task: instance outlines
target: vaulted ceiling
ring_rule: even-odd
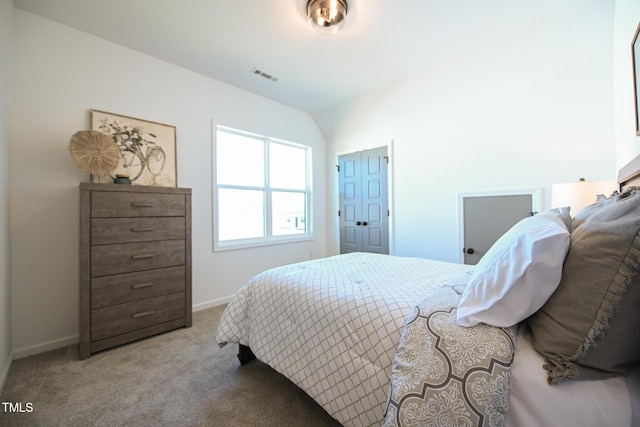
[[[498,0],[461,0],[453,1],[431,0],[349,0],[349,12],[345,29],[333,36],[318,35],[309,29],[305,17],[306,0],[14,0],[15,7],[61,23],[230,84],[312,113],[320,111],[435,66],[442,58],[466,54],[499,40],[509,40],[522,31],[540,30],[542,24],[531,17],[529,2]],[[277,81],[264,78],[254,73],[255,68],[274,77]],[[566,11],[557,15],[557,19],[567,19],[572,11]]]

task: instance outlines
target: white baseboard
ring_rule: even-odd
[[[193,305],[191,309],[195,312],[222,305],[226,304],[231,300],[232,296],[231,296],[226,297],[212,300],[205,302]]]
[[[15,359],[19,359],[48,351],[53,350],[75,344],[79,342],[79,334],[75,334],[69,336],[34,345],[15,350],[13,354]]]
[[[30,356],[52,350],[79,343],[79,335],[75,334],[70,336],[30,346],[15,350],[13,354],[13,359],[18,359]],[[231,300],[232,296],[216,299],[193,305],[191,309],[195,312],[222,305],[226,304]],[[8,371],[8,366],[6,368],[5,376]],[[1,376],[0,379],[4,379]]]

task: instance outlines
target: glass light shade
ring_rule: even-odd
[[[596,202],[597,196],[602,195],[609,196],[617,189],[617,185],[616,181],[589,181],[581,180],[577,182],[562,183],[552,184],[552,208],[569,206],[571,216],[574,217],[584,208]]]
[[[347,0],[308,0],[307,5],[307,14],[309,26],[315,31],[321,34],[335,34],[344,26],[346,17],[348,10]]]

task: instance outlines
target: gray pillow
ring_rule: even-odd
[[[546,359],[545,367],[551,384],[570,378],[593,379],[628,374],[635,361],[640,360],[640,222],[640,197],[635,193],[625,197],[621,195],[591,206],[588,212],[576,217],[569,250],[563,268],[562,278],[557,289],[542,308],[527,320],[532,331],[532,344]]]

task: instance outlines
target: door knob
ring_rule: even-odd
[[[359,221],[357,221],[356,224],[358,226],[362,225],[363,224]]]
[[[363,227],[364,226],[368,225],[367,221],[363,221],[365,222],[362,222]]]
[[[470,255],[473,254],[474,254],[475,250],[472,248],[468,248],[467,250],[466,248],[466,253]]]

